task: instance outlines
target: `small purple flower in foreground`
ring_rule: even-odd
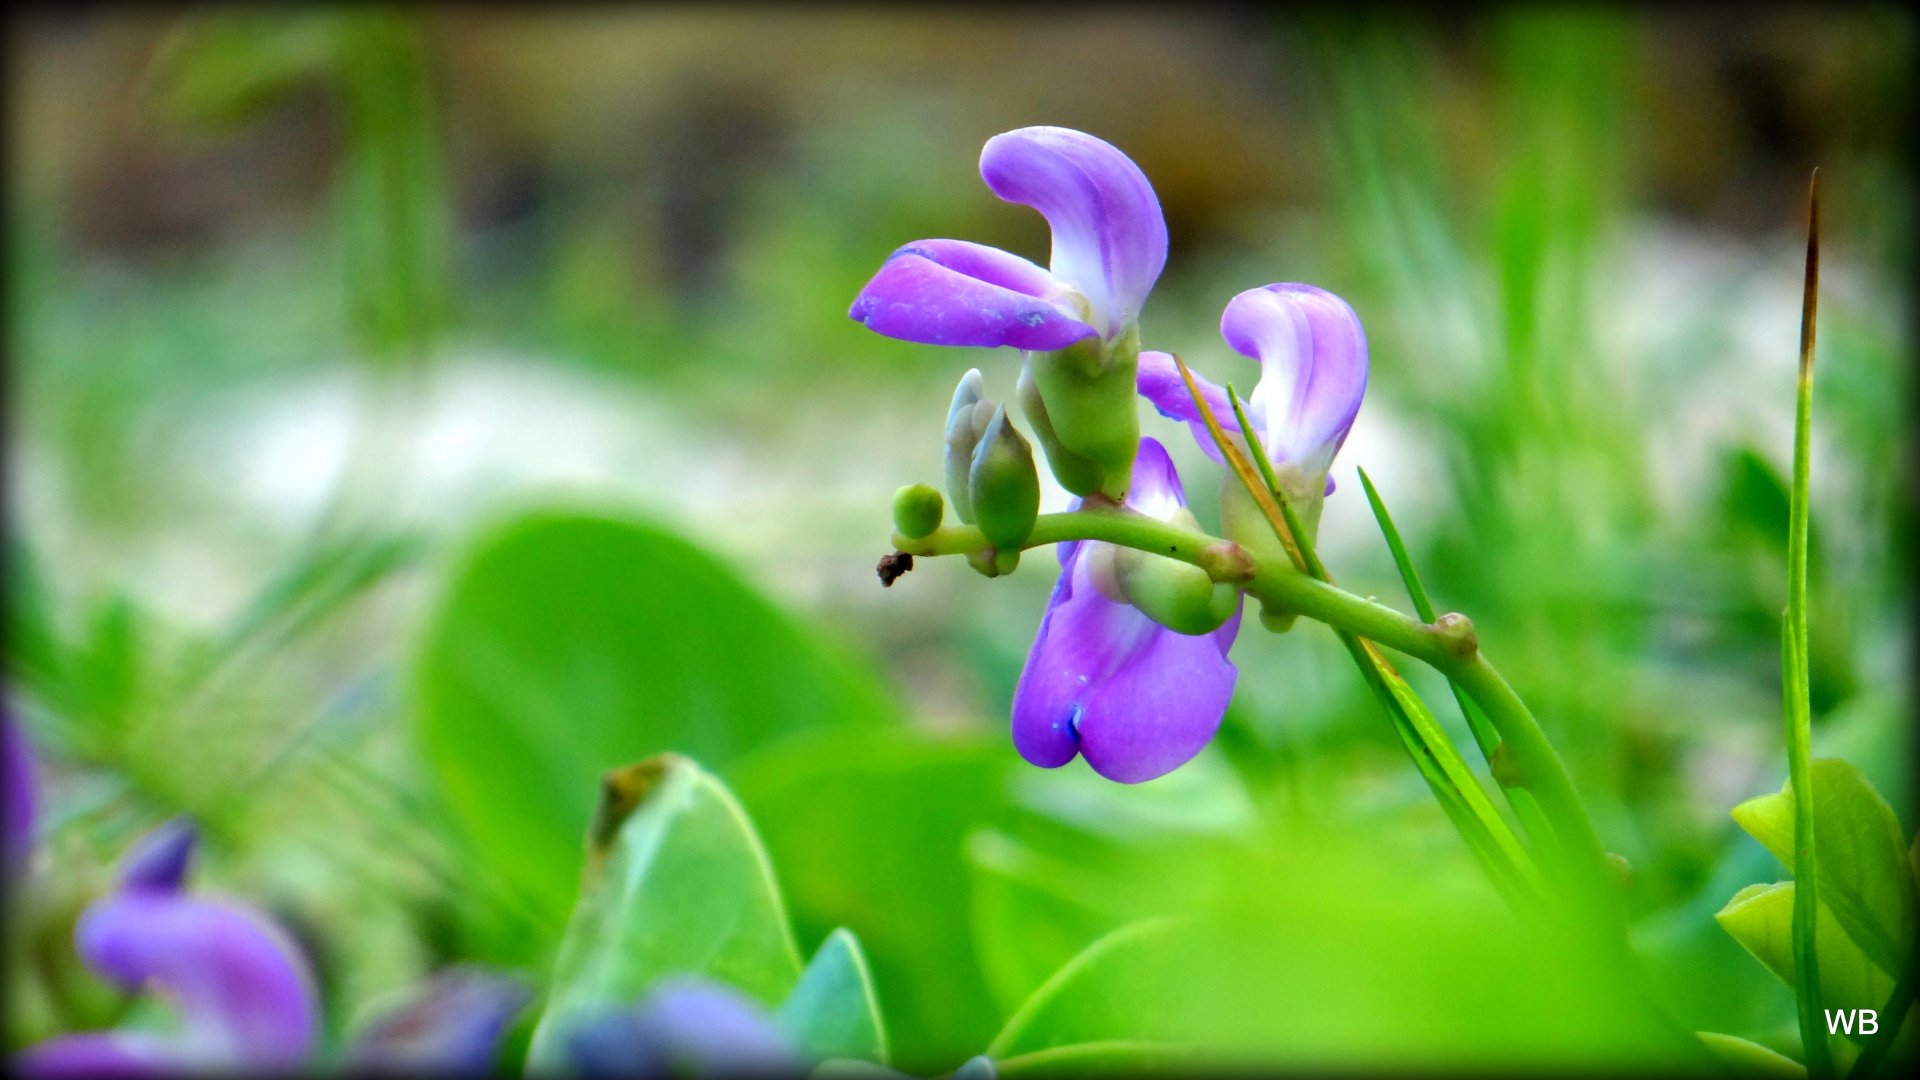
[[[1364,396],[1368,364],[1366,339],[1356,313],[1339,297],[1311,285],[1280,283],[1240,292],[1226,307],[1221,320],[1221,334],[1234,350],[1261,363],[1261,375],[1244,406],[1261,444],[1276,466],[1289,465],[1304,477],[1324,477],[1352,425]],[[1221,458],[1170,355],[1150,351],[1141,355],[1138,388],[1165,416],[1188,421],[1201,448],[1217,461]],[[1239,434],[1239,426],[1223,389],[1197,376],[1196,382],[1225,431]]]
[[[771,1018],[750,998],[717,982],[693,976],[678,976],[662,980],[634,1007],[605,1010],[577,1025],[566,1037],[566,1055],[575,1073],[590,1080],[615,1077],[658,1077],[698,1075],[800,1075],[805,1064]]]
[[[1011,718],[1016,749],[1032,764],[1049,768],[1062,766],[1080,754],[1099,775],[1127,784],[1153,779],[1192,759],[1215,734],[1231,695],[1238,670],[1226,657],[1241,619],[1237,608],[1217,630],[1192,636],[1158,624],[1120,596],[1101,566],[1104,544],[1088,541],[1060,545],[1061,572],[1015,692]],[[1164,521],[1185,509],[1185,498],[1176,470],[1163,447],[1152,438],[1141,439],[1126,506]]]
[[[170,1034],[118,1031],[65,1035],[29,1049],[19,1061],[27,1075],[49,1076],[160,1075],[211,1070],[280,1071],[303,1064],[316,1044],[318,1013],[313,980],[296,946],[284,933],[251,910],[237,904],[186,896],[183,884],[197,840],[192,825],[180,819],[161,827],[137,844],[124,860],[119,888],[86,908],[75,929],[80,958],[96,973],[130,991],[151,989],[164,997],[179,1013],[180,1030]]]

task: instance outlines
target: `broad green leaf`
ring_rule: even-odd
[[[996,831],[983,831],[968,838],[967,852],[971,878],[971,924],[981,969],[1001,1008],[1009,1014],[1072,957],[1115,926],[1116,920],[1085,898],[1100,896],[1102,879],[1088,871],[1042,855]]]
[[[1824,758],[1811,762],[1814,798],[1815,844],[1819,898],[1873,963],[1890,976],[1900,972],[1912,946],[1915,924],[1915,892],[1896,814],[1858,769],[1844,760]],[[1734,808],[1731,816],[1793,871],[1794,810],[1790,782],[1781,792],[1751,799]]]
[[[806,728],[873,721],[890,711],[872,677],[837,658],[709,554],[669,532],[642,522],[585,512],[541,510],[514,517],[477,537],[451,574],[422,638],[412,675],[413,713],[426,763],[481,868],[528,897],[541,920],[555,927],[564,919],[581,866],[578,839],[592,811],[592,782],[606,770],[659,752],[680,752],[722,771],[742,753]]]
[[[842,927],[830,933],[809,962],[797,985],[776,1013],[778,1026],[813,1059],[857,1059],[886,1064],[889,1056],[885,1030],[867,961],[855,935]]]
[[[1698,1032],[1697,1036],[1720,1061],[1746,1075],[1789,1077],[1806,1077],[1806,1069],[1802,1064],[1771,1049],[1748,1040],[1715,1032]]]
[[[891,1028],[891,1053],[896,1066],[910,1073],[933,1073],[980,1049],[1002,1017],[977,967],[969,927],[969,876],[963,842],[968,833],[1007,822],[1006,774],[1018,761],[1002,740],[934,739],[903,730],[813,732],[741,763],[734,785],[762,831],[793,908],[796,931],[806,939],[838,926],[858,927]]]
[[[1183,965],[1183,922],[1167,919],[1143,920],[1111,932],[1082,951],[1045,982],[1007,1023],[986,1052],[991,1058],[1002,1059],[1071,1045],[1120,1041],[1178,1042],[1177,1022],[1155,990],[1177,984]]]
[[[789,994],[800,974],[799,958],[772,868],[747,816],[724,785],[689,759],[668,753],[608,774],[587,845],[587,868],[578,903],[561,945],[547,1007],[534,1034],[528,1067],[555,1067],[566,1026],[581,1012],[632,1004],[660,977],[681,972],[702,975],[731,986],[772,1007]]]
[[[1726,931],[1789,986],[1796,985],[1792,943],[1792,917],[1794,882],[1752,885],[1739,891],[1715,917]],[[1856,943],[1847,935],[1824,903],[1817,910],[1815,941],[1823,998],[1819,1005],[1828,1009],[1879,1009],[1885,1004],[1893,988],[1893,979],[1872,964]]]

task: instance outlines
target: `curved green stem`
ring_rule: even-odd
[[[1418,659],[1454,680],[1482,709],[1507,747],[1512,775],[1536,796],[1578,877],[1573,891],[1600,905],[1617,926],[1620,913],[1608,860],[1564,765],[1524,703],[1481,653],[1467,620],[1453,615],[1430,624],[1302,573],[1289,563],[1251,552],[1229,541],[1176,526],[1126,509],[1094,508],[1039,516],[1025,548],[1070,541],[1102,541],[1171,557],[1200,567],[1217,581],[1243,583],[1249,594],[1277,609],[1289,610]],[[916,556],[965,555],[991,546],[976,527],[945,526],[924,538],[892,537],[897,549]]]

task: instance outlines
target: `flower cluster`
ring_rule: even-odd
[[[1171,354],[1140,349],[1139,314],[1166,261],[1169,239],[1158,199],[1138,165],[1104,140],[1062,127],[1028,127],[993,137],[982,150],[980,174],[996,196],[1041,212],[1052,232],[1048,267],[995,248],[954,239],[921,240],[897,249],[856,297],[849,315],[883,336],[936,345],[1020,349],[1019,403],[1056,479],[1084,505],[1191,524],[1181,480],[1161,443],[1140,436],[1136,393],[1170,419],[1187,421],[1206,454],[1221,459]],[[1081,755],[1101,775],[1123,783],[1153,779],[1192,759],[1217,731],[1238,674],[1227,655],[1240,623],[1239,593],[1185,562],[1089,541],[1061,545],[1061,572],[1013,698],[1014,745],[1032,764],[1055,768]],[[1223,389],[1199,379],[1200,393],[1230,439],[1255,441],[1275,466],[1277,483],[1308,529],[1316,527],[1333,460],[1358,411],[1367,378],[1366,341],[1356,314],[1340,297],[1306,284],[1278,283],[1240,292],[1225,307],[1220,330],[1230,349],[1260,363],[1260,378],[1245,403],[1249,431],[1241,431]],[[949,419],[948,495],[963,522],[977,523],[992,547],[969,558],[988,575],[1009,571],[1035,519],[1037,488],[1016,481],[1027,447],[1001,408],[983,399],[978,372],[967,373]],[[1249,496],[1228,476],[1221,509],[1225,536],[1254,551],[1279,549]],[[923,536],[938,525],[937,492],[904,488],[895,516]],[[1000,464],[982,473],[989,445]]]

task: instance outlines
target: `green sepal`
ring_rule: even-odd
[[[1022,371],[1018,384],[1018,392],[1023,412],[1044,452],[1053,475],[1066,490],[1080,495],[1101,490],[1103,474],[1098,464],[1068,449],[1061,444],[1035,380],[1030,362]]]
[[[1040,489],[1030,446],[1009,421],[1004,406],[995,410],[975,448],[968,477],[968,490],[978,528],[995,548],[1018,550],[1030,534],[1038,515]]]
[[[1133,330],[1117,342],[1089,339],[1055,352],[1031,354],[1028,369],[1034,389],[1048,419],[1049,437],[1042,441],[1057,478],[1069,491],[1084,496],[1100,493],[1122,501],[1130,484],[1132,465],[1140,437],[1136,401],[1138,334]],[[1066,452],[1064,461],[1056,460],[1055,447]]]
[[[1237,609],[1238,585],[1214,582],[1205,570],[1192,564],[1131,548],[1115,548],[1112,559],[1113,582],[1127,602],[1162,626],[1187,635],[1205,634],[1220,627]],[[1185,520],[1174,522],[1199,531],[1190,513],[1180,511]]]

